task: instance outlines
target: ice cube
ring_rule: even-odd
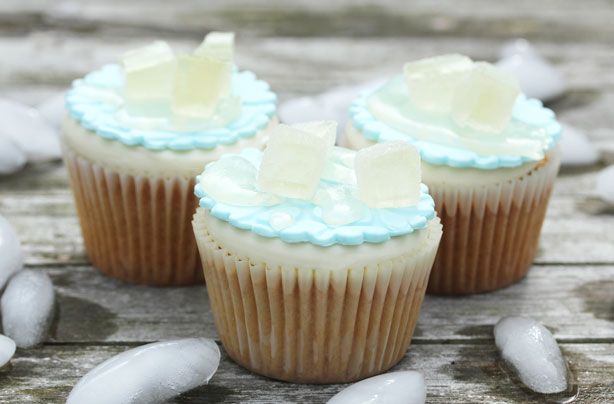
[[[23,256],[19,239],[12,226],[4,217],[0,215],[0,291],[3,289],[7,281],[17,272],[22,269],[23,263]]]
[[[261,190],[286,197],[311,200],[317,188],[330,152],[334,144],[336,132],[336,123],[331,121],[323,121],[291,125],[279,124],[270,131],[270,137],[264,153],[258,174],[258,186]]]
[[[110,403],[155,404],[164,402],[182,393],[208,383],[217,370],[220,360],[220,352],[214,340],[202,338],[190,338],[147,344],[121,353],[100,364],[80,379],[70,393],[66,404],[106,404]]]
[[[240,156],[227,156],[208,165],[200,178],[200,183],[202,190],[215,200],[219,202],[240,206],[246,206],[269,205],[277,202],[276,198],[272,195],[261,192],[256,188],[256,180],[257,170],[248,160]]]
[[[1,299],[1,309],[3,330],[6,335],[14,340],[18,347],[22,348],[34,346],[42,342],[46,337],[53,317],[54,297],[53,285],[47,274],[39,270],[23,270],[12,277],[7,286]]]
[[[520,92],[517,80],[508,73],[502,71],[491,64],[484,62],[477,62],[466,78],[457,88],[452,105],[452,118],[458,126],[481,132],[492,133],[500,133],[507,125],[511,117],[513,106]]]
[[[426,400],[426,388],[424,378],[420,372],[414,371],[398,371],[383,374],[365,379],[349,386],[331,398],[327,403],[332,404],[420,404],[424,404]]]
[[[441,114],[449,112],[456,89],[472,68],[473,64],[470,58],[459,54],[447,54],[423,59],[405,64],[403,69],[405,81],[412,104],[417,108],[429,112]]]
[[[503,71],[507,72],[516,78],[523,93],[528,97],[537,98],[543,101],[550,101],[562,95],[566,89],[566,85],[562,73],[547,61],[539,56],[517,54],[505,58],[497,62],[496,66]]]
[[[339,226],[355,222],[365,217],[368,213],[368,207],[354,195],[351,188],[344,186],[337,186],[318,189],[314,198],[314,203],[321,208],[322,219],[328,224],[334,226]]]
[[[416,148],[404,142],[397,141],[377,144],[358,151],[355,158],[355,167],[359,197],[371,208],[390,208],[416,205],[420,199],[420,184],[421,180],[420,157]]]
[[[200,46],[193,53],[198,56],[204,56],[209,57],[223,61],[233,61],[234,45],[235,34],[231,32],[212,32],[207,34]]]
[[[11,174],[20,170],[24,167],[27,162],[27,158],[25,154],[17,144],[10,138],[0,132],[0,175],[4,175]]]
[[[519,316],[508,316],[498,321],[494,328],[495,343],[503,359],[511,365],[517,373],[521,381],[529,388],[539,393],[548,394],[561,392],[567,389],[567,370],[565,361],[556,341],[548,329],[533,319]]]
[[[208,120],[216,111],[219,100],[230,95],[232,67],[230,62],[222,61],[211,58],[192,55],[180,55],[178,59],[177,71],[172,98],[172,109],[174,120],[180,122],[187,119],[194,120]]]
[[[53,128],[43,117],[37,109],[13,101],[0,99],[0,137],[4,137],[10,139],[14,144],[18,146],[25,155],[28,161],[32,162],[47,161],[61,158],[61,150],[59,136]],[[8,156],[13,160],[15,160],[15,156]]]
[[[561,164],[564,166],[583,166],[596,164],[599,160],[599,153],[596,146],[589,140],[585,133],[576,128],[564,123],[563,127],[561,139],[559,143],[561,151]]]
[[[0,334],[0,368],[7,364],[13,356],[15,352],[16,348],[15,342],[11,339],[5,336]]]
[[[65,99],[66,93],[62,91],[47,99],[41,103],[36,107],[44,119],[59,133],[61,129],[62,123],[66,114]]]
[[[596,178],[595,191],[598,197],[604,201],[610,204],[614,204],[614,165],[608,167],[604,169],[599,172]]]
[[[126,102],[126,109],[129,114],[140,116],[152,116],[167,115],[170,97],[176,72],[176,60],[172,50],[166,42],[157,41],[147,46],[127,52],[122,59],[125,75],[124,95]]]

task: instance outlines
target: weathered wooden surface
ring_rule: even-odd
[[[564,97],[551,104],[562,120],[586,130],[605,156],[614,161],[614,52],[614,2],[603,0],[517,1],[506,4],[484,0],[457,2],[450,0],[405,2],[390,0],[377,2],[344,0],[335,2],[297,1],[169,1],[74,0],[2,0],[0,6],[0,95],[34,105],[67,87],[71,80],[105,63],[114,62],[122,52],[161,36],[180,49],[189,49],[210,29],[231,29],[238,32],[238,65],[253,70],[270,82],[282,100],[393,73],[408,59],[445,52],[462,52],[479,59],[495,60],[502,41],[517,36],[526,36],[564,72],[570,88]],[[560,342],[579,384],[578,402],[603,403],[614,401],[614,215],[594,215],[579,209],[592,187],[597,167],[563,171],[558,179],[547,216],[534,268],[522,282],[499,292],[463,298],[426,297],[412,347],[397,369],[419,369],[426,375],[429,402],[529,402],[542,401],[518,385],[500,366],[492,341],[492,326],[503,314],[529,314],[546,324]],[[50,338],[40,348],[18,351],[10,366],[0,370],[0,403],[61,403],[78,378],[101,361],[121,351],[146,342],[186,336],[216,336],[204,287],[158,289],[128,285],[105,277],[88,265],[64,168],[57,162],[28,167],[23,173],[0,179],[0,212],[14,224],[22,239],[27,265],[48,272],[55,283],[59,306]],[[244,371],[225,357],[211,384],[177,399],[176,403],[245,402],[325,402],[340,386],[301,386],[267,380]]]

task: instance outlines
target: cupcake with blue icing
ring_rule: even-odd
[[[248,71],[240,71],[233,63],[234,36],[230,33],[210,33],[199,47],[190,53],[176,55],[166,43],[159,41],[124,54],[120,64],[107,65],[74,82],[66,98],[67,115],[63,128],[63,145],[65,161],[69,171],[87,254],[95,267],[109,275],[126,281],[155,285],[187,285],[202,281],[202,271],[190,223],[197,201],[193,194],[194,178],[205,165],[225,153],[237,152],[244,147],[262,148],[265,140],[264,129],[276,123],[276,97],[267,84]]]
[[[335,122],[310,122],[290,126],[282,124],[271,129],[265,152],[252,148],[222,156],[218,161],[209,164],[196,180],[195,193],[200,202],[193,221],[194,231],[203,262],[208,293],[219,336],[228,354],[239,364],[259,374],[282,380],[303,383],[333,383],[354,381],[386,371],[402,358],[410,343],[442,231],[434,207],[434,202],[420,178],[420,159],[416,149],[403,141],[378,144],[358,152],[334,146],[336,130]]]
[[[423,181],[428,185],[444,228],[444,233],[429,284],[429,292],[440,294],[465,294],[491,291],[511,284],[523,278],[532,264],[553,183],[559,169],[559,153],[557,145],[561,132],[561,127],[552,111],[544,107],[540,101],[522,95],[515,79],[488,63],[474,62],[465,56],[452,54],[406,63],[403,74],[393,77],[381,87],[356,99],[350,109],[351,119],[346,131],[346,143],[350,148],[359,149],[383,142],[401,141],[415,146],[421,154]]]

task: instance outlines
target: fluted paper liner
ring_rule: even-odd
[[[281,266],[270,266],[265,262],[252,262],[232,254],[212,238],[204,223],[206,211],[198,208],[193,224],[205,274],[209,296],[218,332],[224,347],[233,360],[256,373],[277,379],[301,383],[337,383],[354,381],[386,371],[401,359],[409,346],[424,295],[429,274],[441,234],[441,226],[436,218],[429,228],[429,237],[418,249],[400,257],[361,268],[334,270],[318,268],[298,268],[291,263]]]
[[[129,282],[160,286],[187,285],[202,282],[203,278],[196,245],[190,224],[193,213],[197,206],[197,201],[193,193],[194,179],[182,178],[154,178],[141,175],[132,175],[111,170],[88,161],[64,145],[64,159],[69,172],[87,255],[95,267],[107,275]]]
[[[444,232],[431,274],[427,292],[435,294],[457,295],[492,291],[509,285],[523,278],[530,268],[538,246],[539,237],[553,185],[559,166],[559,153],[557,148],[524,175],[502,181],[496,184],[467,186],[451,184],[440,185],[427,183],[430,192],[436,203],[436,210],[442,222]]]

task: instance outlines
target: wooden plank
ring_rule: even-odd
[[[301,0],[289,4],[281,0],[265,1],[241,0],[233,2],[231,7],[223,0],[202,2],[193,0],[171,3],[162,0],[125,2],[100,0],[84,2],[68,0],[52,4],[39,0],[5,0],[0,8],[0,23],[4,31],[18,33],[35,28],[68,29],[82,33],[99,34],[111,31],[129,33],[133,36],[157,33],[200,36],[203,30],[235,29],[248,36],[323,36],[344,35],[349,37],[380,36],[438,36],[507,38],[511,36],[523,36],[561,40],[609,41],[614,36],[614,28],[611,23],[614,13],[610,3],[604,0],[584,1],[581,6],[572,0],[536,2],[525,0],[509,3],[494,3],[484,0],[466,1],[461,8],[452,0],[406,2],[389,0],[375,3],[367,0],[354,1],[346,0],[331,2]]]
[[[452,400],[459,403],[518,403],[541,402],[543,398],[524,389],[504,368],[492,343],[482,345],[464,344],[446,345],[413,345],[404,358],[393,370],[416,369],[425,375],[429,403],[448,403]],[[77,346],[53,345],[27,350],[19,350],[8,368],[0,369],[0,403],[20,404],[59,403],[63,402],[78,378],[102,361],[131,347],[123,345],[101,346]],[[224,355],[219,369],[208,386],[194,390],[171,402],[178,403],[287,403],[297,402],[323,403],[345,386],[339,385],[301,385],[279,382],[252,374],[236,365]],[[561,346],[580,387],[577,403],[604,403],[610,400],[614,391],[614,371],[611,354],[614,344],[562,344]]]
[[[308,38],[290,38],[278,37],[256,38],[251,36],[239,37],[237,43],[237,64],[243,68],[252,69],[272,84],[273,88],[285,94],[310,93],[319,92],[334,86],[352,84],[372,78],[399,72],[402,64],[408,60],[440,53],[461,52],[477,59],[495,60],[504,40],[482,35],[474,38],[450,37],[430,38],[412,37],[370,38],[322,37]],[[71,81],[104,64],[117,61],[123,52],[147,43],[156,38],[164,38],[179,51],[192,49],[198,42],[201,36],[185,37],[167,37],[162,33],[154,33],[144,38],[119,33],[91,36],[61,31],[30,32],[27,36],[12,36],[0,37],[0,51],[4,56],[0,69],[0,84],[3,92],[18,93],[18,86],[67,86]],[[611,68],[614,58],[608,43],[561,43],[537,40],[535,44],[544,55],[555,62],[565,75],[572,91],[560,108],[583,110],[593,102],[599,102],[599,92],[614,88],[614,73]]]
[[[440,342],[492,340],[492,327],[501,316],[517,314],[532,316],[549,326],[559,340],[569,342],[588,340],[614,341],[614,294],[614,265],[602,266],[534,266],[526,279],[511,287],[495,293],[453,298],[430,296],[425,299],[415,335],[415,342]],[[217,336],[204,286],[184,288],[154,288],[129,285],[104,276],[90,267],[60,267],[45,269],[51,276],[55,286],[59,304],[58,313],[49,341],[63,344],[104,342],[109,344],[195,336],[204,336],[213,338]]]

